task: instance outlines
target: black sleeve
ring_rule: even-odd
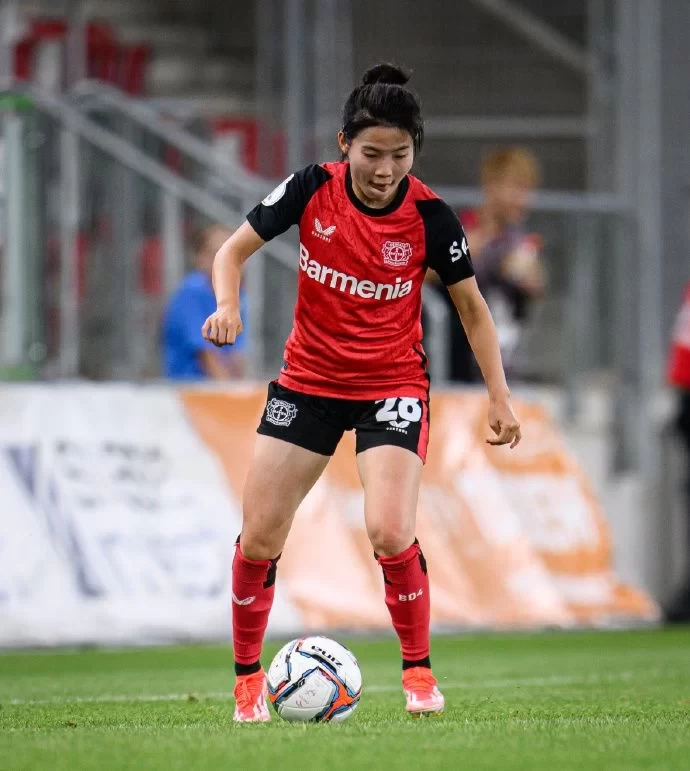
[[[426,265],[437,272],[444,285],[448,286],[474,276],[474,270],[468,245],[463,228],[455,212],[441,199],[417,201],[417,207],[424,223],[426,250]]]
[[[247,215],[247,220],[257,233],[264,241],[268,241],[285,232],[293,225],[298,224],[308,202],[321,185],[325,183],[331,176],[323,167],[314,164],[292,174],[277,187],[258,205]]]

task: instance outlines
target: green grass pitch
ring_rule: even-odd
[[[363,670],[364,690],[360,708],[345,725],[289,725],[274,716],[270,725],[232,725],[230,649],[221,646],[179,647],[117,651],[0,653],[0,769],[7,771],[138,769],[147,771],[284,769],[323,770],[523,769],[532,771],[659,769],[665,771],[690,770],[690,628],[670,630],[436,637],[431,657],[448,705],[444,717],[413,721],[404,714],[397,647],[394,640],[344,639],[358,657]],[[274,642],[265,651],[265,665],[279,646]]]

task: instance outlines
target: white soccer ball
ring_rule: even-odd
[[[277,653],[267,673],[269,699],[280,716],[290,722],[343,722],[355,711],[361,695],[362,681],[360,669],[355,657],[347,648],[335,641],[323,636],[310,636],[291,641]]]

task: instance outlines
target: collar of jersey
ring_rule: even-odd
[[[358,198],[353,189],[349,163],[347,165],[345,184],[348,197],[353,205],[361,212],[369,216],[376,217],[384,216],[390,214],[398,209],[403,202],[410,185],[409,178],[407,175],[401,180],[393,200],[385,208],[375,208],[369,207]]]

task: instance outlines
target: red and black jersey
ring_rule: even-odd
[[[428,390],[427,360],[422,347],[421,292],[426,269],[433,268],[447,286],[475,275],[464,231],[453,210],[418,179],[409,175],[402,180],[394,200],[384,209],[372,209],[363,204],[354,194],[348,162],[312,165],[290,176],[246,217],[261,239],[268,241],[298,223],[300,235],[299,277],[293,329],[287,342],[279,383],[287,388],[319,396],[364,400],[385,398],[391,395],[423,398]]]

